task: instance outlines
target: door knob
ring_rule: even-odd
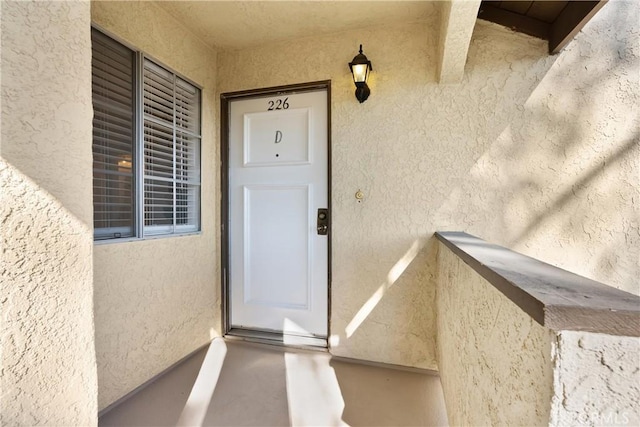
[[[317,235],[328,235],[329,218],[328,209],[322,208],[318,209],[317,216]]]

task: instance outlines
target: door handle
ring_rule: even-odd
[[[329,220],[329,216],[328,209],[320,208],[317,212],[317,235],[328,235]]]

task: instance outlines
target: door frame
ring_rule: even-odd
[[[331,80],[311,82],[223,93],[220,94],[220,181],[221,193],[220,216],[221,248],[220,252],[221,272],[222,332],[223,336],[231,335],[245,339],[284,344],[283,334],[270,333],[261,331],[237,330],[231,333],[230,310],[229,252],[230,245],[229,226],[229,169],[230,103],[234,101],[262,97],[288,95],[321,90],[325,90],[327,94],[327,180],[329,219],[328,248],[327,314],[327,338],[323,344],[327,348],[331,331],[331,294],[332,272],[332,183],[331,116]]]

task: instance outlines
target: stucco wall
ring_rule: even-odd
[[[202,87],[202,202],[201,207],[202,233],[197,235],[163,238],[123,243],[96,244],[94,250],[96,341],[99,387],[99,404],[102,409],[219,334],[220,330],[220,297],[217,224],[218,200],[215,196],[218,177],[215,100],[216,54],[153,2],[91,2],[91,16],[94,23],[180,73]]]
[[[513,71],[506,81],[507,87],[513,78],[532,77],[540,81],[529,93],[513,94],[521,99],[511,109],[481,112],[478,118],[493,129],[490,144],[450,189],[449,196],[434,218],[441,228],[460,229],[563,268],[635,294],[640,294],[640,193],[640,46],[640,2],[614,0],[608,2],[560,54],[548,58],[519,77]],[[480,46],[494,36],[478,25],[472,43],[472,57],[478,54]],[[503,88],[491,78],[479,88],[483,97]],[[471,75],[481,66],[470,59],[467,71]]]
[[[438,258],[437,313],[439,370],[450,425],[558,425],[640,425],[640,342],[639,338],[572,331],[553,331],[540,325],[483,278],[444,245],[439,243]]]
[[[0,425],[97,425],[97,380],[94,341],[92,248],[91,59],[89,4],[80,2],[21,2],[1,1],[1,68],[2,109],[0,159],[0,368]]]
[[[640,239],[638,226],[640,154],[637,140],[638,118],[638,3],[610,1],[561,54],[548,57],[547,43],[480,20],[476,22],[464,78],[460,84],[437,85],[437,22],[365,29],[218,54],[218,90],[223,92],[327,79],[332,79],[332,192],[333,202],[332,307],[331,330],[334,354],[435,369],[435,247],[430,238],[435,230],[463,230],[594,279],[638,294]],[[361,42],[373,66],[370,99],[358,105],[347,65]],[[366,198],[359,204],[353,196],[361,188]]]
[[[443,245],[439,243],[438,263],[437,312],[439,371],[446,403],[449,423],[454,426],[466,426],[503,425],[507,426],[534,425],[541,426],[549,423],[554,376],[551,345],[554,334],[537,323]]]
[[[640,424],[640,339],[635,337],[624,337],[572,331],[561,331],[554,340],[554,357],[556,368],[554,374],[554,397],[552,404],[550,424],[555,426],[582,425],[636,426]]]

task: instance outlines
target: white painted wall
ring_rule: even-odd
[[[638,177],[640,170],[639,123],[638,46],[640,4],[630,2],[609,2],[560,55],[547,56],[547,43],[480,20],[476,24],[462,83],[451,85],[436,84],[438,25],[416,24],[365,29],[223,53],[218,56],[218,92],[225,92],[327,79],[332,79],[332,127],[333,267],[331,332],[335,355],[427,368],[436,368],[435,324],[435,244],[431,238],[435,230],[462,230],[621,289],[638,294],[640,243]],[[358,105],[347,65],[361,42],[373,66],[370,99]],[[361,204],[353,196],[359,188],[366,195]]]
[[[1,100],[2,104],[0,164],[0,426],[79,425],[97,425],[97,381],[94,340],[92,234],[91,72],[90,11],[88,2],[36,2],[2,1],[0,5],[1,21]]]
[[[202,233],[197,235],[163,238],[124,243],[95,244],[94,251],[96,345],[99,387],[99,405],[102,409],[220,334],[219,236],[218,229],[218,153],[216,129],[217,115],[215,108],[216,53],[189,32],[187,28],[152,2],[91,2],[91,21],[202,86],[202,213]]]
[[[446,403],[449,423],[453,425],[551,425],[556,426],[579,425],[638,425],[640,421],[640,370],[638,364],[640,353],[640,340],[636,338],[575,331],[553,331],[540,325],[490,284],[443,244],[438,244],[437,328],[439,372]]]

